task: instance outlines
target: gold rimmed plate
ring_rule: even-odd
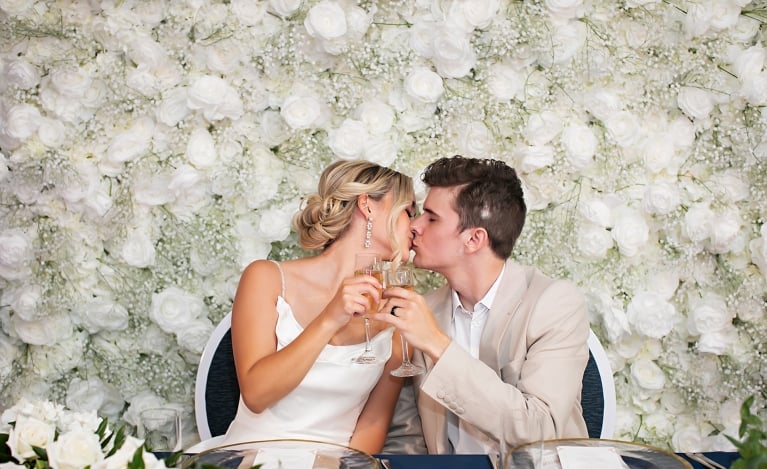
[[[692,469],[691,465],[682,458],[671,452],[647,445],[619,440],[583,438],[579,439],[564,439],[548,440],[541,442],[524,444],[512,449],[510,456],[512,467],[524,467],[524,463],[531,461],[535,450],[542,450],[545,467],[561,468],[558,453],[558,447],[591,447],[612,448],[620,457],[625,465],[631,469]]]
[[[254,441],[225,445],[203,451],[185,460],[182,465],[182,469],[200,469],[208,465],[224,469],[248,469],[260,463],[263,469],[283,468],[308,469],[380,469],[377,459],[368,454],[342,445],[317,441],[294,439],[275,439]]]

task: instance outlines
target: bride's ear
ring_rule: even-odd
[[[357,197],[357,205],[358,209],[362,212],[362,214],[366,219],[372,213],[371,209],[369,205],[370,198],[369,198],[368,194],[363,194]]]

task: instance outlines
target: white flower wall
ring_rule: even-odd
[[[288,222],[304,195],[315,188],[320,169],[335,158],[366,158],[416,176],[427,163],[443,155],[501,158],[519,169],[531,213],[514,257],[554,275],[574,279],[588,297],[592,326],[605,344],[614,367],[619,406],[616,437],[684,451],[729,447],[721,433],[736,435],[742,399],[764,391],[767,378],[767,69],[767,3],[738,0],[555,0],[533,1],[493,0],[302,1],[298,0],[171,0],[64,1],[0,0],[0,409],[9,407],[22,397],[51,399],[133,425],[139,409],[159,405],[183,409],[187,432],[193,436],[193,384],[200,353],[215,324],[229,311],[240,271],[251,259],[301,256]],[[423,290],[441,279],[425,275]]]

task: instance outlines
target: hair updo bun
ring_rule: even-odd
[[[412,200],[413,185],[410,178],[398,172],[371,162],[362,160],[345,160],[332,163],[321,173],[317,192],[308,196],[304,201],[304,206],[293,218],[293,227],[299,237],[299,242],[304,249],[313,250],[326,248],[342,235],[349,226],[359,196],[365,194],[374,200],[379,200],[392,190],[395,195],[395,206],[403,204],[399,198]],[[391,227],[395,220],[389,220]]]

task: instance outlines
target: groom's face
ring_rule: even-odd
[[[431,270],[443,274],[450,269],[460,265],[463,252],[464,239],[466,232],[459,231],[459,217],[454,207],[455,198],[459,188],[432,187],[429,191],[423,205],[422,214],[411,223],[411,230],[414,236],[412,245],[412,249],[415,253],[413,261],[417,267]]]

